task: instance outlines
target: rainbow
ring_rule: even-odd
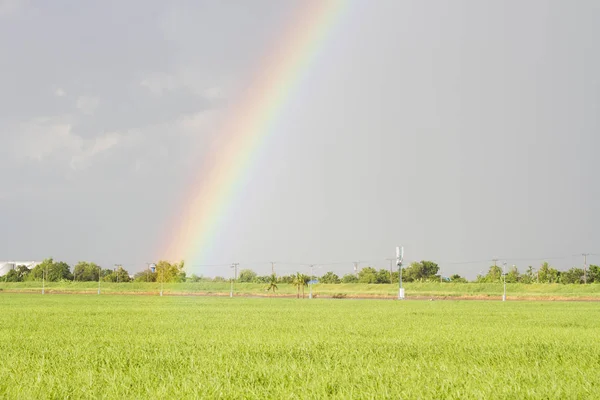
[[[295,15],[294,20],[260,68],[256,77],[244,92],[244,96],[228,111],[223,126],[219,129],[218,141],[211,150],[197,174],[171,228],[168,231],[167,245],[160,257],[175,261],[184,259],[187,265],[198,265],[204,262],[222,223],[248,174],[249,170],[268,137],[275,132],[274,126],[282,109],[301,81],[304,72],[308,70],[346,6],[348,0],[316,0],[303,2],[303,9]]]

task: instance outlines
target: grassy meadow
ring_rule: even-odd
[[[502,297],[503,285],[498,283],[468,283],[410,282],[404,284],[407,298],[437,297],[457,298],[488,298],[494,299]],[[600,284],[595,283],[586,285],[568,284],[515,284],[507,284],[507,293],[509,298],[518,299],[575,299],[580,298],[600,300]],[[312,293],[317,297],[331,297],[335,296],[389,298],[397,297],[399,284],[379,284],[350,283],[346,284],[314,284]],[[164,283],[164,294],[171,295],[211,294],[230,295],[230,282],[197,282],[195,283]],[[124,283],[101,282],[101,294],[158,294],[161,287],[160,283],[133,282]],[[62,282],[45,282],[45,290],[49,293],[82,293],[97,294],[98,282],[82,282],[64,281]],[[0,282],[0,292],[41,293],[42,281],[31,281],[29,282]],[[236,295],[250,295],[273,296],[265,291],[266,284],[237,282],[233,288]],[[297,295],[297,288],[290,284],[280,283],[274,296],[293,296]],[[308,297],[309,288],[305,286],[305,296]]]
[[[278,398],[403,398],[465,399],[524,398],[556,399],[600,398],[600,303],[588,302],[399,301],[262,298],[54,295],[0,293],[0,398],[36,399],[51,398]]]

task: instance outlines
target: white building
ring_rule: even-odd
[[[34,268],[36,266],[42,262],[34,261],[0,261],[0,276],[4,276],[5,275],[11,270],[16,269],[16,267],[23,265],[28,267],[30,269]]]

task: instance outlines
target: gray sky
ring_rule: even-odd
[[[277,119],[275,130],[263,149],[217,237],[208,262],[216,264],[235,262],[266,273],[268,260],[317,263],[366,260],[385,268],[397,244],[404,244],[407,258],[439,260],[444,273],[476,274],[489,266],[489,262],[452,265],[448,262],[510,258],[509,264],[537,266],[542,260],[518,261],[512,259],[572,256],[583,252],[600,253],[599,169],[595,167],[594,152],[600,145],[600,58],[598,50],[600,7],[597,1],[378,1],[354,0],[332,33]],[[50,256],[73,263],[79,260],[95,261],[107,267],[119,262],[133,272],[150,262],[165,239],[168,222],[176,215],[195,169],[239,92],[304,1],[294,1],[109,1],[97,2],[0,0],[0,259],[41,259]],[[582,264],[582,256],[549,261],[560,269]],[[190,267],[189,273],[227,275],[230,269]],[[321,267],[341,274],[352,271],[351,263]],[[280,264],[279,273],[294,272],[301,267]],[[590,256],[590,262],[600,262],[600,256]]]

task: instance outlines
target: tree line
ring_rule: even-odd
[[[50,282],[73,281],[130,282],[186,282],[186,275],[183,262],[177,263],[172,263],[165,261],[160,261],[155,265],[154,272],[149,269],[137,273],[132,277],[129,272],[121,266],[117,266],[112,269],[103,268],[92,262],[79,262],[72,269],[67,263],[49,258],[31,269],[23,265],[19,265],[14,269],[9,271],[2,279],[7,282],[17,282],[38,281],[45,280]]]
[[[13,282],[38,281],[44,279],[51,282],[64,281],[139,282],[228,282],[232,280],[220,276],[209,278],[193,274],[188,276],[184,270],[184,262],[172,263],[163,260],[155,264],[154,271],[147,269],[132,276],[121,265],[111,269],[102,268],[93,262],[79,262],[72,269],[67,263],[49,258],[31,269],[25,266],[18,266],[3,277],[4,281]],[[280,283],[296,285],[298,289],[298,296],[311,279],[316,279],[320,283],[328,284],[351,283],[382,284],[399,283],[399,272],[365,266],[356,274],[347,274],[340,276],[330,271],[321,276],[310,276],[299,273],[288,275],[259,275],[251,269],[242,269],[235,281],[243,283],[258,283],[268,285],[266,289],[275,291]],[[600,266],[592,265],[586,270],[574,267],[566,271],[560,271],[545,262],[537,270],[530,266],[522,273],[513,265],[505,274],[502,268],[496,265],[490,266],[486,274],[480,274],[471,282],[484,283],[500,283],[500,282],[529,284],[534,283],[558,283],[567,284],[600,283]],[[443,282],[468,283],[467,279],[457,274],[445,278],[439,273],[440,269],[438,263],[424,260],[419,262],[414,262],[402,269],[402,279],[406,282]]]
[[[521,273],[516,266],[512,266],[503,276],[503,269],[495,265],[490,267],[486,275],[478,275],[475,282],[484,282],[491,283],[500,282],[505,279],[507,283],[523,283],[527,284],[536,283],[554,283],[571,284],[594,283],[600,283],[600,267],[595,265],[590,265],[588,270],[575,267],[565,271],[558,270],[552,267],[546,261],[536,270],[530,265],[525,272]]]
[[[521,283],[525,284],[540,283],[556,283],[569,284],[600,283],[600,266],[590,265],[588,270],[574,267],[566,271],[557,270],[545,262],[536,270],[530,265],[525,272],[521,273],[516,266],[512,266],[505,274],[502,268],[496,265],[490,266],[487,274],[479,274],[474,280],[470,281],[456,273],[446,278],[439,273],[440,269],[438,263],[424,260],[419,262],[413,262],[406,267],[402,268],[402,278],[404,282],[443,282],[466,283],[470,282],[483,283],[501,283],[505,279],[507,283]],[[335,273],[330,271],[321,276],[314,276],[321,283],[328,284],[351,283],[384,284],[399,283],[399,272],[385,269],[376,269],[372,267],[364,267],[356,274],[346,274],[341,277]],[[252,283],[267,283],[273,278],[269,275],[261,276],[249,268],[240,271],[237,281]],[[297,274],[277,276],[277,283],[293,283],[297,278]],[[196,281],[212,279],[193,276]],[[211,280],[218,280],[225,281],[225,278],[218,277]]]

